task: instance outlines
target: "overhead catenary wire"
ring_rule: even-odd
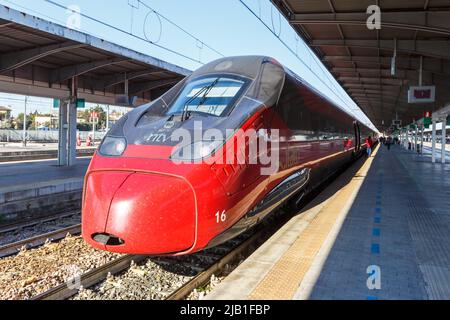
[[[141,0],[137,0],[138,2],[148,9],[152,11],[159,17],[180,30],[193,39],[199,42],[205,47],[206,47],[217,54],[222,57],[224,57],[224,55],[194,35],[174,22],[151,7]]]
[[[185,54],[169,48],[165,46],[159,44],[146,38],[145,36],[143,37],[122,29],[111,24],[98,19],[88,15],[84,13],[78,12],[72,10],[73,12],[80,15],[80,16],[107,27],[129,36],[145,42],[164,50],[179,56],[196,63],[202,65],[205,63],[195,58],[189,56]],[[44,1],[62,9],[67,10],[71,10],[64,5],[63,5],[52,0],[44,0]],[[142,1],[138,1],[144,5],[146,5]],[[150,11],[151,10],[155,11],[154,10],[148,7]],[[156,13],[162,17],[159,13]],[[192,37],[196,37],[192,35]]]

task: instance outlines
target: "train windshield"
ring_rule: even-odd
[[[210,77],[198,79],[191,82],[186,85],[181,93],[171,107],[168,112],[169,115],[185,113],[201,113],[221,117],[227,114],[246,87],[247,81],[243,79],[226,76],[216,76],[214,77]]]

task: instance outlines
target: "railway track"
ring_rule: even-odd
[[[0,236],[5,235],[3,234],[14,232],[18,232],[23,229],[32,227],[57,220],[72,217],[78,215],[80,215],[80,211],[72,211],[68,212],[56,214],[39,218],[29,219],[26,221],[20,221],[3,225],[0,226]]]
[[[78,225],[71,226],[47,233],[30,238],[8,244],[0,246],[0,258],[2,258],[16,254],[23,248],[29,249],[34,248],[40,246],[44,244],[48,241],[58,241],[63,239],[69,234],[73,235],[77,235],[81,233],[81,224],[76,224]]]
[[[183,275],[189,274],[190,276],[184,280],[182,284],[174,288],[170,288],[167,292],[159,293],[158,297],[165,300],[181,300],[189,296],[195,289],[205,287],[213,276],[219,276],[228,274],[261,245],[294,215],[298,213],[299,207],[289,208],[283,207],[278,209],[264,222],[240,236],[224,244],[189,256],[177,257],[155,257],[132,255],[126,255],[85,273],[78,278],[78,287],[74,287],[75,279],[70,279],[69,281],[33,297],[32,300],[58,300],[69,299],[80,293],[80,286],[84,289],[93,288],[99,292],[102,285],[110,275],[114,275],[118,278],[127,274],[134,265],[144,263],[144,267],[147,267],[146,261],[153,262],[160,266],[165,266],[164,271],[167,275],[178,275],[180,270],[184,270]],[[301,202],[300,207],[307,205],[327,185],[326,184],[306,196]],[[326,182],[330,182],[340,174],[339,172]],[[136,291],[141,292],[148,289],[142,287]],[[145,285],[145,281],[138,281],[140,286]],[[102,295],[100,298],[111,299]],[[161,281],[159,273],[157,281]],[[178,271],[171,271],[174,267]],[[120,286],[124,283],[119,280]]]
[[[108,275],[119,275],[129,270],[132,265],[142,263],[149,260],[169,269],[175,267],[179,270],[190,270],[189,273],[193,275],[180,286],[166,293],[164,299],[169,300],[178,300],[186,298],[194,289],[206,286],[213,275],[218,276],[231,271],[232,266],[238,265],[240,261],[246,258],[258,247],[279,227],[278,223],[283,223],[284,219],[276,224],[271,223],[260,227],[253,231],[245,233],[241,236],[217,247],[206,250],[189,256],[179,257],[153,257],[137,255],[126,255],[85,273],[80,275],[78,279],[70,279],[66,282],[32,298],[32,300],[59,300],[70,299],[78,293],[79,287],[74,289],[74,283],[78,282],[78,285],[84,288],[89,288],[97,286],[107,279]],[[164,271],[168,273],[177,273],[170,271]]]
[[[31,232],[32,236],[28,236],[27,238],[7,243],[0,244],[0,258],[2,258],[16,254],[23,248],[29,249],[43,245],[48,241],[58,241],[64,238],[67,234],[76,235],[80,234],[81,230],[81,225],[78,223],[73,225],[73,222],[60,223],[65,226],[52,231],[32,230]],[[46,224],[53,223],[57,223],[59,220],[64,221],[64,219],[78,220],[77,216],[81,215],[79,211],[71,211],[35,219],[7,224],[0,227],[0,239],[7,237],[8,234],[14,234],[21,235],[24,230],[46,226]],[[51,228],[55,228],[54,224]],[[12,237],[13,240],[16,237]]]

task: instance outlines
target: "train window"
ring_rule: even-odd
[[[193,113],[202,113],[220,117],[226,115],[245,89],[248,81],[243,79],[226,76],[216,76],[212,77],[208,77],[198,79],[186,84],[186,85],[178,97],[169,109],[168,114],[179,114],[185,111]]]
[[[290,130],[294,131],[307,129],[309,121],[309,115],[308,111],[304,106],[304,101],[302,96],[299,92],[294,79],[287,77],[286,78],[285,84],[276,108],[276,112]]]

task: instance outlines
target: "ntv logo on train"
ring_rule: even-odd
[[[224,131],[214,128],[203,130],[201,121],[194,121],[194,131],[183,128],[177,128],[170,135],[163,133],[151,134],[148,139],[152,142],[161,143],[171,142],[176,144],[176,150],[172,156],[172,161],[176,164],[180,164],[196,162],[201,162],[207,164],[221,164],[244,165],[248,164],[261,166],[261,175],[270,175],[276,173],[280,168],[280,154],[279,156],[280,135],[279,130],[275,129],[268,130],[264,129],[256,130],[252,128],[246,130],[240,129],[228,129]]]

